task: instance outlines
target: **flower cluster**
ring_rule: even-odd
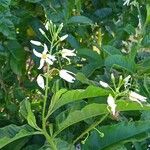
[[[40,58],[40,64],[38,68],[38,69],[42,69],[44,66],[44,64],[51,65],[53,65],[56,60],[57,62],[57,54],[60,54],[62,58],[63,58],[69,61],[70,64],[70,58],[68,57],[76,56],[75,51],[75,50],[66,49],[64,48],[58,52],[54,54],[52,54],[52,49],[60,42],[64,41],[68,36],[67,34],[61,37],[58,36],[58,33],[62,30],[63,26],[61,23],[57,30],[56,29],[56,25],[55,25],[50,21],[51,22],[47,22],[45,26],[46,30],[50,30],[51,35],[53,40],[51,42],[46,35],[46,34],[40,27],[39,32],[40,30],[41,34],[45,36],[51,44],[51,47],[49,51],[47,44],[46,46],[45,42],[43,45],[41,42],[32,40],[30,42],[34,45],[38,46],[42,46],[43,48],[43,52],[41,53],[34,49],[33,50],[34,55]],[[75,74],[67,70],[63,69],[59,70],[58,68],[59,72],[59,75],[60,77],[68,82],[73,83],[75,80]],[[39,74],[37,78],[37,84],[43,89],[45,89],[45,87],[43,75]],[[54,28],[55,30],[54,30],[55,32],[52,33],[51,28]],[[54,42],[55,40],[55,44]]]
[[[138,103],[143,107],[142,103],[147,101],[146,100],[147,98],[139,94],[134,91],[132,91],[128,88],[131,86],[130,79],[131,81],[131,75],[130,75],[123,79],[122,75],[121,77],[120,75],[119,80],[118,86],[116,86],[115,79],[114,75],[112,73],[111,75],[111,79],[114,86],[114,90],[108,83],[101,81],[99,82],[101,86],[105,88],[109,88],[112,92],[114,96],[113,97],[110,93],[107,99],[107,103],[111,111],[113,116],[115,116],[116,112],[116,106],[117,106],[115,102],[115,99],[116,101],[117,97],[124,96],[128,95],[126,96],[130,99],[128,100],[134,101]],[[124,86],[124,90],[122,91],[120,90],[122,86]]]

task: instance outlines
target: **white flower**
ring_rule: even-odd
[[[131,75],[129,75],[125,78],[124,79],[124,85],[125,89],[128,85],[132,85],[129,83],[129,81],[131,77]]]
[[[70,62],[70,58],[69,60],[68,56],[76,56],[75,52],[74,54],[75,49],[73,50],[65,49],[64,48],[61,52],[62,57],[66,59]]]
[[[65,40],[68,36],[68,34],[65,35],[61,37],[60,36],[60,41],[61,41]]]
[[[108,106],[111,108],[111,111],[114,116],[116,112],[116,108],[117,104],[116,106],[115,101],[111,94],[110,93],[107,99]]]
[[[129,6],[130,2],[130,0],[124,0],[123,6],[124,5],[125,5]]]
[[[59,71],[59,76],[63,79],[67,81],[67,82],[74,83],[75,79],[76,78],[72,77],[75,76],[75,74],[67,70],[62,69],[62,70]],[[73,76],[72,76],[72,75],[73,75]]]
[[[40,46],[42,45],[41,42],[32,40],[30,42],[35,45]]]
[[[141,102],[146,102],[146,100],[147,98],[135,92],[131,91],[129,93],[129,99],[132,101],[134,101],[138,103],[142,106],[143,106]]]
[[[44,34],[45,36],[45,33],[40,27],[39,30],[43,36]]]
[[[45,25],[46,30],[50,29],[49,28],[49,23],[48,21]]]
[[[108,83],[101,81],[99,82],[102,87],[107,88],[109,87]]]
[[[39,75],[38,75],[37,79],[37,83],[39,86],[40,87],[43,89],[45,88],[44,81],[44,80],[43,76]]]
[[[34,48],[33,51],[33,52],[37,57],[41,58],[40,63],[40,67],[39,65],[38,69],[41,69],[44,65],[45,62],[51,65],[54,63],[52,62],[56,60],[55,56],[48,54],[47,55],[48,49],[46,45],[45,43],[44,45],[44,51],[41,53],[37,52]]]

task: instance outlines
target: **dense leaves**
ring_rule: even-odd
[[[149,50],[150,44],[150,0],[107,0],[103,1],[95,0],[13,0],[0,0],[0,94],[0,149],[8,149],[20,150],[37,149],[42,150],[51,149],[72,150],[81,148],[86,150],[95,149],[95,150],[108,149],[129,150],[134,149],[138,150],[142,149],[146,149],[149,144],[149,114],[150,108],[149,104],[150,92],[150,54]],[[39,70],[37,67],[41,63],[40,59],[45,59],[47,55],[42,55],[39,59],[33,52],[33,48],[38,52],[42,52],[44,42],[48,47],[50,54],[55,55],[56,60],[50,66],[47,73],[46,61],[43,68]],[[69,70],[75,79],[75,83],[69,83],[60,78],[60,69]],[[72,56],[63,57],[61,50],[64,48],[74,50]],[[41,89],[36,80],[38,75],[41,75],[45,87]],[[30,40],[41,41],[40,45],[32,44]],[[134,95],[130,96],[131,91],[136,92],[145,97]],[[110,102],[107,97],[111,95],[115,99]],[[65,35],[67,39],[60,40]],[[67,74],[64,79],[68,78]]]

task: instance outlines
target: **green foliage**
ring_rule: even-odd
[[[108,0],[104,1],[94,0],[42,0],[0,0],[0,85],[0,149],[5,150],[13,149],[16,150],[30,150],[35,149],[44,150],[48,149],[75,150],[77,145],[85,150],[92,149],[116,149],[120,150],[141,149],[146,149],[149,144],[149,114],[150,108],[149,104],[150,92],[150,54],[149,50],[150,40],[150,4],[149,0],[131,0],[128,6],[122,4],[126,1],[118,0]],[[33,48],[38,52],[42,52],[43,47],[32,44],[31,40],[39,41],[46,44],[51,55],[55,55],[56,59],[48,70],[45,62],[43,69],[38,70],[37,67],[40,63],[40,58],[33,54]],[[60,78],[59,74],[61,69],[65,69],[74,73],[75,83],[68,83]],[[61,50],[65,48],[73,50],[76,56],[67,56],[70,60],[62,57]],[[130,91],[134,91],[147,98],[146,103],[139,99],[134,99],[129,95]],[[43,76],[44,85],[44,89],[39,88],[36,80],[38,75]],[[111,105],[107,102],[110,95],[114,98],[115,104]],[[68,34],[68,36],[64,41],[59,41],[61,36]],[[49,23],[49,30],[46,29],[46,22],[52,20]],[[115,113],[113,113],[111,106],[115,106]],[[131,75],[127,83],[124,79]],[[43,34],[39,31],[40,27],[45,33]],[[101,86],[100,81],[107,82]],[[62,28],[58,34],[58,29]],[[63,29],[61,26],[63,22]]]

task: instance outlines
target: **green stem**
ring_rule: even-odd
[[[46,128],[43,129],[43,134],[50,145],[52,149],[53,150],[57,150],[57,148],[52,137],[50,137],[46,130]]]
[[[48,76],[49,68],[49,64],[47,68],[46,81],[46,86],[44,100],[43,108],[42,117],[42,127],[44,128],[46,124],[45,116],[46,106],[47,99],[48,91]]]
[[[97,121],[88,128],[79,136],[73,141],[73,145],[74,144],[79,140],[90,131],[98,125],[103,121],[105,120],[108,115],[108,113],[102,117],[99,121]]]

